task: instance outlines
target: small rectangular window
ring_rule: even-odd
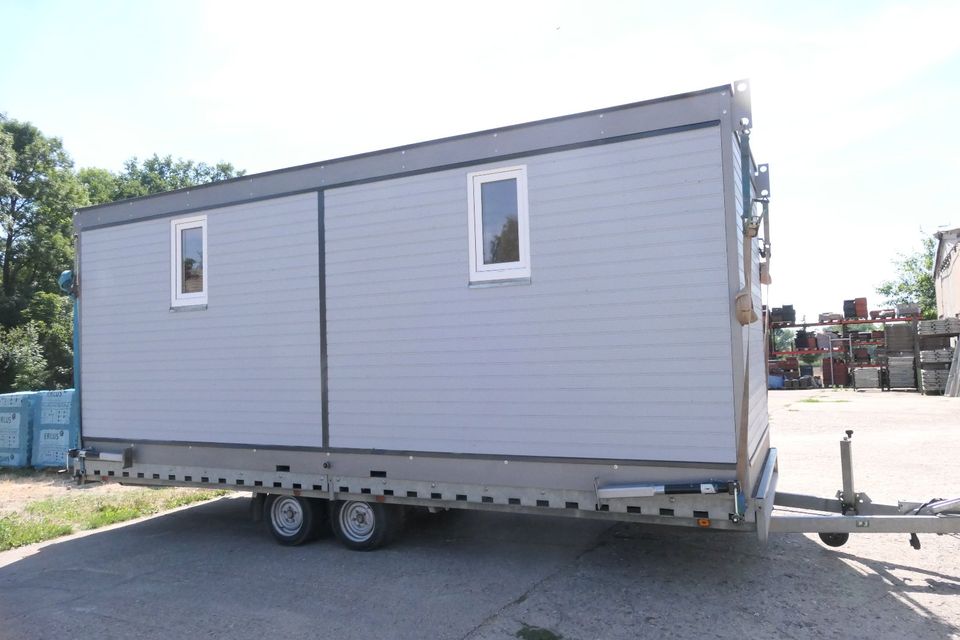
[[[530,277],[529,235],[526,166],[516,166],[468,174],[468,194],[470,283],[506,280],[525,279]]]
[[[190,217],[171,221],[171,307],[207,304],[207,284],[208,278],[207,257],[206,216]]]

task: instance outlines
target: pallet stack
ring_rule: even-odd
[[[880,369],[872,367],[858,367],[853,370],[854,389],[860,389],[871,388],[876,389],[880,389]]]
[[[954,336],[960,334],[960,318],[949,318],[938,320],[925,320],[920,322],[918,332],[920,336]]]
[[[857,298],[849,300],[845,300],[843,304],[844,314],[844,318],[851,319],[868,318],[869,316],[867,302],[867,298]]]
[[[809,332],[799,328],[796,333],[794,343],[795,348],[797,351],[810,350],[814,350],[818,348],[817,335],[813,332]]]
[[[951,364],[954,358],[954,349],[951,345],[952,338],[960,334],[960,318],[946,318],[948,319],[920,321],[918,329],[920,346],[921,390],[924,395],[944,394],[950,377]]]
[[[936,369],[928,368],[921,369],[921,379],[922,391],[924,395],[928,395],[943,394],[946,388],[949,374],[949,368],[940,368]]]
[[[890,388],[905,389],[916,389],[916,382],[914,364],[914,358],[911,354],[910,356],[889,356],[888,359],[889,384]]]
[[[897,304],[895,307],[896,317],[919,317],[921,313],[919,304],[913,303],[906,303],[904,304]]]
[[[855,303],[855,300],[845,300],[843,304],[843,314],[845,319],[853,319],[857,318]]]
[[[942,348],[925,350],[921,350],[920,355],[920,359],[921,365],[926,364],[949,364],[952,362],[954,354],[954,348],[950,347]]]
[[[915,347],[913,328],[907,324],[896,324],[887,326],[886,341],[886,347],[889,352],[899,352],[905,354],[913,355]]]
[[[915,354],[916,338],[913,326],[909,324],[893,324],[886,327],[886,353],[889,379],[889,387],[893,389],[917,389],[915,368],[916,352]]]
[[[782,324],[784,323],[791,324],[796,322],[796,313],[793,305],[785,305],[782,307],[775,307],[770,310],[770,322],[773,324]]]
[[[79,446],[79,398],[73,389],[53,391],[41,391],[0,395],[0,467],[23,467],[32,466],[36,468],[65,467],[69,450]]]
[[[832,358],[823,358],[821,365],[821,379],[825,387],[830,386],[847,386],[849,382],[849,374],[847,365],[845,361],[836,356]]]

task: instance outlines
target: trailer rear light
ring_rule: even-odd
[[[711,522],[709,518],[698,518],[697,521],[697,525],[702,528],[706,528],[711,526]]]

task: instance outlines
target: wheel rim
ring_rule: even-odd
[[[303,508],[299,501],[294,498],[288,497],[280,497],[275,500],[271,509],[271,520],[273,528],[278,532],[285,536],[293,536],[299,533],[303,527],[304,519],[304,513]]]
[[[364,502],[347,502],[341,508],[339,514],[339,527],[346,538],[354,542],[365,542],[371,538],[376,525],[374,512],[371,506]]]

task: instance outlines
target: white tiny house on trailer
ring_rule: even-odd
[[[747,83],[743,83],[286,169],[81,210],[77,213],[82,413],[82,449],[78,471],[84,478],[142,484],[225,486],[270,496],[267,510],[274,533],[282,542],[302,542],[326,505],[333,505],[334,529],[347,544],[364,549],[386,540],[391,505],[516,510],[723,528],[754,529],[756,514],[747,507],[769,451],[764,333],[760,320],[761,255],[770,245],[756,238],[754,206],[767,205],[766,165],[754,165],[746,144],[752,124]]]

